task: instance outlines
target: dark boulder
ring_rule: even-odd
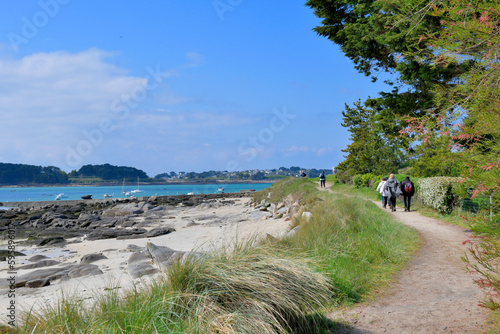
[[[88,254],[83,256],[80,261],[82,263],[90,263],[98,261],[104,259],[108,259],[105,255],[101,254],[94,253],[92,254]]]

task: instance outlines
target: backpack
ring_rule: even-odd
[[[406,193],[411,193],[411,192],[413,189],[411,182],[406,182],[404,186],[404,189]]]

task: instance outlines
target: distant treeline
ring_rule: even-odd
[[[39,183],[46,184],[61,184],[68,183],[69,181],[67,173],[61,170],[57,167],[51,166],[46,167],[22,164],[0,163],[0,183],[3,184],[13,185],[20,184]]]
[[[78,170],[74,170],[69,173],[63,171],[57,167],[51,166],[45,167],[21,164],[4,163],[0,163],[0,184],[7,185],[34,184],[55,184],[78,183],[97,183],[103,181],[108,182],[112,181],[116,182],[124,180],[130,182],[139,179],[144,182],[154,181],[143,171],[134,167],[118,166],[114,166],[109,164],[95,165],[84,165]],[[297,176],[304,170],[309,178],[318,177],[322,170],[314,169],[310,169],[293,166],[289,168],[281,167],[278,169],[243,171],[209,171],[197,173],[197,172],[173,172],[157,174],[154,178],[156,180],[174,179],[186,181],[204,182],[212,180],[274,180],[290,176]],[[332,174],[332,169],[324,169],[325,174]]]
[[[157,174],[153,179],[181,179],[195,181],[193,180],[220,179],[255,180],[278,179],[290,176],[298,176],[302,170],[305,172],[309,178],[314,178],[319,176],[322,170],[327,174],[332,174],[332,169],[317,169],[313,168],[311,169],[294,166],[290,167],[291,168],[281,167],[278,169],[273,169],[253,171],[235,171],[231,172],[225,171],[207,171],[198,173],[196,172],[181,172],[177,173],[173,171],[168,173]]]
[[[134,181],[138,178],[142,180],[149,180],[148,175],[143,171],[133,167],[117,166],[113,166],[109,164],[97,165],[84,165],[78,171],[74,170],[68,174],[57,167],[51,166],[46,167],[22,164],[4,163],[0,163],[0,184],[9,185],[32,184],[64,184],[72,182],[79,182],[85,179],[95,179],[95,181],[120,181],[124,179],[128,181]]]
[[[141,179],[149,179],[148,175],[143,171],[139,169],[133,167],[119,166],[115,166],[108,164],[101,165],[85,165],[81,167],[78,171],[73,171],[69,173],[69,178],[99,178],[105,181],[113,181],[125,179],[130,180],[128,179],[134,180],[138,178]]]

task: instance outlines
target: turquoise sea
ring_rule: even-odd
[[[270,187],[272,183],[241,183],[239,184],[214,184],[192,185],[183,184],[179,185],[168,185],[120,186],[75,186],[53,187],[16,187],[0,188],[0,202],[4,205],[9,202],[44,201],[53,201],[59,194],[61,200],[74,200],[81,199],[82,196],[91,195],[93,199],[100,199],[105,198],[105,194],[112,196],[109,198],[124,198],[132,196],[139,197],[146,197],[155,195],[162,196],[166,196],[188,194],[203,194],[220,193],[222,187],[224,193],[237,192],[251,188],[257,191]],[[132,191],[139,189],[139,192]]]

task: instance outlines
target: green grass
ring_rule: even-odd
[[[97,303],[88,306],[76,296],[66,298],[56,305],[48,306],[43,310],[26,314],[20,332],[28,333],[327,333],[335,326],[322,315],[333,308],[365,300],[375,292],[386,287],[396,273],[408,260],[420,242],[415,231],[396,222],[386,213],[364,197],[366,192],[341,186],[334,187],[338,193],[319,192],[316,184],[306,179],[288,178],[256,194],[254,200],[259,203],[264,198],[277,203],[290,196],[304,204],[313,214],[312,220],[294,219],[299,228],[294,236],[276,241],[268,241],[258,244],[253,240],[214,251],[200,258],[190,257],[171,266],[162,279],[142,289],[137,288],[124,294],[114,290],[97,298]]]
[[[320,203],[316,205],[312,211],[314,217],[308,222],[300,221],[301,228],[294,238],[283,242],[294,249],[298,249],[316,259],[321,265],[320,270],[331,279],[331,284],[337,288],[333,304],[339,305],[361,301],[369,297],[372,293],[385,287],[391,280],[395,272],[405,265],[419,245],[419,239],[416,231],[396,222],[385,212],[379,209],[376,205],[362,197],[343,194],[329,194],[325,193]]]

